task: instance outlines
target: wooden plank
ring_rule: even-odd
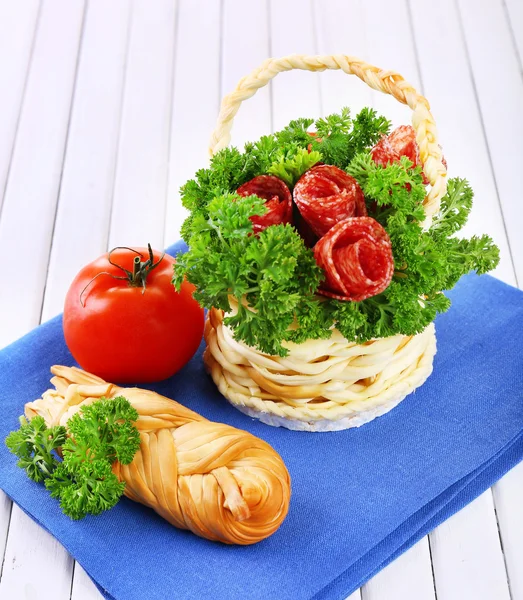
[[[79,563],[75,563],[73,583],[71,591],[71,600],[102,600],[103,596],[84,570]]]
[[[503,210],[515,268],[520,287],[523,281],[523,242],[520,233],[523,221],[519,191],[523,182],[522,164],[523,156],[520,141],[523,131],[523,118],[520,111],[523,101],[523,85],[521,77],[521,54],[518,58],[511,42],[510,29],[500,1],[485,4],[480,11],[475,11],[472,2],[460,2],[461,22],[470,58],[470,67],[473,74],[499,196]],[[494,495],[505,562],[513,600],[523,598],[523,574],[520,567],[523,554],[523,539],[520,534],[523,529],[521,509],[523,494],[523,469],[521,465],[494,486]],[[507,6],[516,40],[521,43],[522,36],[523,10],[512,1]],[[503,90],[501,104],[493,105],[496,90]],[[467,23],[474,11],[474,28]],[[514,278],[510,278],[509,283],[515,283]]]
[[[136,0],[133,8],[118,155],[109,240],[109,246],[146,246],[148,242],[155,248],[163,248],[166,205],[169,142],[171,121],[173,66],[175,23],[175,0]]]
[[[438,600],[462,600],[466,598],[477,600],[510,600],[510,596],[503,557],[500,547],[496,521],[490,517],[493,511],[492,493],[487,491],[472,503],[439,526],[431,535],[432,556]],[[497,540],[497,552],[492,551],[494,540]]]
[[[53,537],[22,511],[14,504],[0,585],[0,598],[11,599],[25,598],[36,599],[69,600],[70,596],[73,559]]]
[[[0,61],[0,81],[2,85],[2,93],[0,97],[0,217],[1,215],[4,193],[11,160],[15,137],[21,110],[22,102],[38,16],[39,4],[38,0],[34,0],[21,4],[9,2],[0,2],[0,56],[9,57],[9,60]],[[0,558],[4,556],[11,513],[11,500],[0,490]],[[2,568],[0,567],[0,579]]]
[[[222,96],[232,91],[242,77],[247,75],[269,57],[270,53],[269,41],[268,4],[267,0],[253,0],[246,2],[239,0],[224,0],[223,8],[221,92]],[[255,96],[244,103],[236,116],[232,136],[232,144],[241,148],[248,141],[254,141],[270,132],[272,128],[271,103],[269,86],[258,90]]]
[[[402,74],[417,89],[421,88],[420,76],[417,63],[417,58],[410,23],[407,2],[403,0],[392,3],[386,0],[379,0],[372,3],[364,2],[362,6],[362,21],[365,29],[369,62],[387,70],[394,70]],[[429,545],[426,537],[381,572],[362,588],[362,598],[366,600],[389,600],[412,597],[418,599],[434,600],[435,596]],[[411,122],[412,113],[409,108],[403,105],[390,96],[377,92],[371,92],[372,107],[392,121],[393,127]]]
[[[118,0],[108,4],[101,0],[91,0],[87,10],[85,28],[80,58],[65,161],[42,314],[42,321],[61,311],[65,295],[71,281],[82,266],[106,250],[113,188],[120,117],[130,6],[125,0]],[[75,565],[71,599],[78,600],[102,597],[80,566]]]
[[[208,162],[208,142],[216,121],[220,102],[220,44],[221,30],[217,25],[221,18],[221,8],[219,0],[179,0],[178,11],[175,56],[173,110],[170,146],[168,200],[165,228],[165,244],[169,245],[178,239],[181,225],[187,213],[180,203],[179,188],[201,168],[206,167]]]
[[[280,57],[295,53],[313,55],[318,53],[312,0],[302,2],[300,10],[297,11],[294,0],[271,0],[269,5],[270,11],[270,56]],[[275,79],[272,85],[273,127],[275,131],[284,127],[293,119],[301,117],[319,118],[322,114],[321,108],[320,83],[323,74],[300,71],[296,70],[282,74]]]
[[[314,18],[316,25],[318,52],[322,54],[345,54],[355,56],[371,62],[368,50],[367,29],[364,25],[364,2],[360,0],[314,0]],[[341,72],[334,72],[326,71],[320,75],[322,109],[325,115],[340,111],[343,106],[350,106],[352,114],[357,114],[364,106],[372,106],[373,91],[355,76],[348,76]]]
[[[523,217],[519,190],[523,189],[523,152],[521,146],[523,135],[523,83],[517,57],[511,39],[508,24],[503,11],[501,0],[485,3],[481,10],[477,10],[477,4],[472,0],[459,0],[458,4],[461,12],[461,24],[467,45],[469,58],[476,88],[498,192],[504,215],[514,265],[519,282],[523,282],[523,237],[521,233],[523,226]]]
[[[3,272],[11,283],[10,294],[0,294],[0,312],[13,317],[4,321],[0,333],[0,347],[14,340],[38,324],[47,272],[47,266],[70,112],[83,12],[83,2],[79,0],[46,3],[43,8],[8,181],[0,225],[0,252],[9,257],[16,248],[17,261],[6,261]],[[24,264],[24,278],[19,277],[19,264]],[[56,22],[63,24],[57,31]]]
[[[521,568],[523,553],[523,473],[523,463],[520,463],[493,487],[494,498],[505,561],[511,593],[512,600],[523,600],[523,574]]]
[[[172,95],[172,75],[176,6],[172,0],[152,2],[140,1],[134,5],[128,44],[124,90],[112,215],[109,234],[109,248],[120,244],[129,245],[144,245],[150,240],[155,247],[163,248],[165,204]],[[76,564],[72,590],[71,600],[99,600],[102,596],[80,565]],[[111,174],[108,170],[100,171],[110,189]],[[119,112],[117,98],[112,94],[111,111]],[[106,208],[110,205],[111,190],[107,189]],[[100,4],[100,19],[106,6],[102,0]],[[140,214],[145,209],[151,214],[147,216]],[[111,26],[107,24],[107,32],[110,36]],[[147,239],[142,239],[143,232],[147,235]],[[100,161],[99,170],[104,165]]]
[[[16,248],[17,259],[25,265],[22,279],[14,261],[5,265],[5,274],[11,282],[11,293],[0,295],[0,311],[12,317],[4,322],[0,334],[0,347],[12,341],[37,324],[40,316],[55,210],[68,127],[85,3],[81,1],[57,1],[43,5],[14,149],[0,224],[0,249],[7,257]],[[10,522],[3,573],[0,583],[0,597],[17,598],[40,595],[40,597],[69,598],[72,568],[72,561],[62,547],[18,509],[14,506]]]
[[[0,565],[0,580],[1,580],[3,568],[3,559],[6,547],[12,508],[12,503],[8,496],[2,491],[0,491],[0,558],[1,556]]]
[[[66,155],[65,159],[42,315],[42,321],[61,312],[68,287],[78,271],[86,264],[106,251],[107,247],[120,119],[130,7],[126,0],[117,0],[108,4],[105,0],[91,0],[87,11],[84,37],[80,59]]]
[[[430,28],[426,26],[426,14],[432,4],[426,0],[411,4],[416,43],[419,55],[425,94],[430,101],[437,121],[440,137],[449,165],[449,174],[467,177],[476,193],[474,207],[468,224],[462,235],[489,233],[501,248],[501,264],[494,274],[510,283],[516,282],[488,150],[472,79],[467,61],[466,49],[461,34],[455,4],[449,0],[442,1],[441,10],[448,18],[432,20]],[[471,571],[475,572],[475,584],[494,594],[492,586],[499,585],[495,590],[501,599],[507,592],[507,588],[493,505],[483,502],[480,509],[464,509],[461,516],[442,526],[431,535],[433,561],[443,566],[435,572],[438,598],[442,589],[447,593],[450,588],[455,588],[456,597],[475,597],[469,591],[467,578]],[[482,548],[477,553],[471,552],[470,547]],[[496,575],[492,584],[493,569]]]
[[[503,4],[506,11],[509,22],[509,25],[516,49],[518,53],[520,72],[523,68],[523,2],[520,0],[504,0]]]
[[[39,0],[31,0],[23,3],[5,2],[0,3],[0,56],[10,59],[0,61],[0,79],[2,90],[0,97],[0,211],[1,213],[3,199],[22,102],[39,10]]]
[[[392,3],[381,0],[370,3],[357,0],[329,0],[325,2],[316,0],[315,9],[320,53],[340,53],[352,55],[385,69],[391,69],[399,72],[416,87],[420,87],[419,76],[410,27],[406,0]],[[324,111],[328,113],[340,111],[340,98],[347,98],[346,104],[350,104],[354,115],[365,106],[371,106],[391,120],[394,126],[410,122],[411,116],[410,110],[389,96],[374,91],[354,77],[347,78],[337,73],[325,73],[322,77],[322,96],[325,106]],[[339,17],[344,14],[346,18]],[[378,20],[376,14],[380,15]]]
[[[392,70],[398,72],[412,85],[417,89],[421,90],[421,81],[417,61],[416,49],[414,45],[408,9],[407,0],[399,0],[392,2],[385,0],[376,0],[371,3],[363,2],[363,20],[367,34],[368,61],[385,70]],[[388,95],[372,91],[372,105],[379,113],[384,115],[391,120],[393,127],[403,124],[410,124],[412,119],[412,110]],[[380,18],[375,18],[378,13]]]
[[[430,102],[438,127],[439,135],[449,166],[449,175],[466,177],[475,191],[474,207],[463,235],[486,233],[491,234],[501,251],[501,262],[494,275],[511,284],[516,284],[503,218],[499,206],[497,189],[490,161],[489,152],[467,59],[466,50],[460,31],[457,12],[453,0],[442,0],[441,9],[449,18],[432,20],[430,28],[426,26],[426,14],[432,5],[429,0],[422,0],[411,4],[416,42],[419,54],[425,93]],[[446,44],[440,44],[443,38]]]
[[[362,588],[362,600],[411,600],[435,599],[435,595],[429,547],[426,538],[415,545],[380,572]]]

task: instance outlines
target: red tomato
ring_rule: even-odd
[[[75,278],[66,296],[63,320],[65,340],[73,356],[82,368],[99,376],[108,381],[121,383],[158,381],[168,378],[184,366],[196,352],[203,334],[204,322],[204,311],[192,297],[194,286],[186,281],[178,294],[172,283],[174,258],[143,248],[130,249],[117,248],[84,267]]]

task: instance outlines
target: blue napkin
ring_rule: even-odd
[[[245,429],[266,440],[281,454],[291,474],[293,491],[288,518],[271,538],[251,547],[232,547],[210,542],[170,526],[151,510],[125,499],[103,515],[73,522],[63,515],[43,487],[32,482],[15,466],[16,458],[0,443],[0,487],[35,520],[54,535],[82,565],[108,599],[131,600],[176,598],[255,599],[342,599],[431,530],[484,491],[523,458],[523,293],[490,277],[469,275],[451,293],[453,308],[437,320],[438,349],[433,374],[425,385],[386,415],[358,429],[325,433],[294,432],[267,426],[234,410],[218,392],[204,371],[200,353],[175,377],[151,387],[212,419]],[[25,402],[38,398],[48,385],[51,364],[73,364],[64,342],[60,317],[46,323],[0,353],[0,439],[16,428]],[[173,255],[184,247],[179,243],[168,250]]]

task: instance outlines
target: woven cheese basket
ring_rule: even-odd
[[[285,357],[267,355],[235,339],[230,329],[223,323],[223,311],[212,309],[208,312],[205,330],[206,349],[204,355],[205,364],[220,392],[239,410],[270,425],[309,431],[334,431],[359,426],[389,411],[410,393],[423,384],[431,372],[436,348],[435,330],[433,323],[416,336],[397,335],[360,344],[348,341],[334,328],[329,340],[310,340],[302,344],[284,343],[290,353]],[[211,137],[210,150],[211,155],[228,145],[234,118],[242,102],[252,96],[280,72],[296,69],[312,71],[341,70],[350,75],[355,75],[372,88],[390,95],[410,107],[413,113],[412,119],[424,172],[430,184],[424,203],[426,218],[424,226],[429,227],[433,215],[438,213],[441,199],[446,193],[447,178],[435,125],[428,101],[397,73],[380,69],[356,58],[343,55],[309,56],[292,55],[284,58],[267,60],[258,68],[240,81],[235,90],[223,99],[217,125]]]

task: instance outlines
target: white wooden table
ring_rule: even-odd
[[[113,246],[151,244],[159,249],[176,240],[183,217],[177,190],[206,160],[206,147],[222,95],[266,57],[295,53],[344,53],[359,56],[380,67],[397,70],[430,98],[451,175],[467,176],[476,191],[476,202],[466,233],[489,232],[501,248],[501,263],[495,274],[513,286],[523,282],[523,0],[134,0],[0,0],[0,254],[3,258],[0,298],[0,348],[60,311],[68,285],[79,268]],[[482,496],[438,528],[350,597],[355,600],[523,600],[523,463]],[[37,526],[0,492],[0,557],[4,555],[0,583],[1,600],[93,600],[101,597],[91,581],[57,541]],[[356,110],[370,104],[397,123],[410,121],[407,109],[340,73],[290,73],[279,76],[271,89],[264,89],[241,109],[232,138],[237,145],[284,125],[290,118],[328,114],[348,104]]]

